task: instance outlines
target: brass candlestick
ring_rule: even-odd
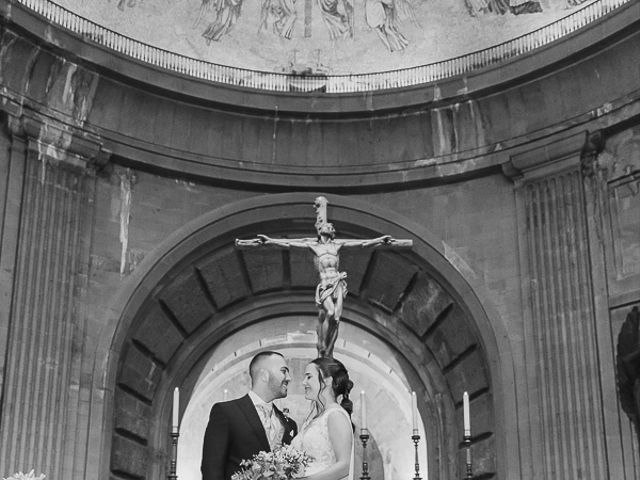
[[[412,439],[414,443],[415,451],[415,474],[413,478],[413,480],[421,480],[421,478],[419,472],[419,468],[418,445],[421,437],[420,436],[417,429],[414,429],[413,432]]]
[[[471,441],[471,437],[470,432],[465,432],[464,439],[464,443],[466,451],[466,474],[465,479],[468,480],[473,478],[472,467],[471,446],[472,442]]]
[[[362,462],[362,475],[360,476],[360,480],[370,480],[369,469],[367,458],[367,451],[366,447],[370,436],[367,428],[362,428],[359,437],[361,441],[363,447]]]
[[[179,432],[179,427],[173,427],[170,434],[171,438],[171,454],[170,467],[169,471],[168,480],[177,480],[178,478],[176,471],[177,465],[177,451]]]

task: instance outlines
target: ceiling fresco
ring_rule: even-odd
[[[534,30],[570,14],[595,0],[107,0],[56,0],[60,5],[107,28],[145,43],[184,55],[219,64],[271,72],[345,74],[375,72],[416,66],[443,60],[489,47]]]

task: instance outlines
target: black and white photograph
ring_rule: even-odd
[[[640,476],[640,0],[0,0],[0,480],[638,480]]]

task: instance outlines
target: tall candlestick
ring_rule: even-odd
[[[367,428],[361,428],[361,433],[359,437],[362,443],[363,448],[362,453],[362,474],[359,480],[371,480],[371,476],[369,474],[369,469],[367,451],[367,443],[370,437]]]
[[[464,434],[466,436],[471,436],[470,421],[469,394],[465,391],[463,394],[463,412]]]
[[[361,430],[366,430],[367,428],[366,415],[366,411],[365,392],[363,391],[360,392],[361,414]]]
[[[171,453],[169,469],[169,473],[167,477],[168,480],[179,480],[176,472],[177,466],[177,456],[178,442],[179,432],[176,428],[170,433],[171,439]]]
[[[415,455],[415,474],[413,478],[413,480],[422,480],[419,473],[419,469],[420,467],[419,462],[418,445],[420,440],[420,436],[417,431],[417,430],[414,429],[414,433],[413,433],[412,437],[411,437],[414,443]]]
[[[174,390],[173,399],[173,409],[172,426],[174,431],[178,431],[179,427],[179,389],[177,386]]]
[[[413,391],[411,400],[412,402],[412,423],[413,433],[415,436],[418,432],[418,416],[417,403],[417,399],[415,391]]]

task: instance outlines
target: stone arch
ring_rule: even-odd
[[[232,248],[233,238],[253,236],[257,233],[308,235],[313,223],[312,194],[280,194],[251,199],[216,210],[178,231],[142,263],[122,294],[124,302],[110,314],[112,333],[98,349],[109,354],[106,370],[102,376],[108,393],[103,414],[104,443],[111,455],[101,463],[116,478],[155,478],[166,473],[167,431],[170,415],[170,392],[177,383],[189,390],[182,380],[192,378],[208,352],[219,341],[250,322],[293,311],[310,315],[316,308],[309,300],[316,274],[302,252],[263,251],[239,252]],[[413,252],[374,251],[342,256],[343,268],[349,272],[352,297],[344,320],[358,322],[401,350],[408,369],[414,368],[415,389],[426,394],[420,408],[422,416],[438,427],[435,441],[431,441],[428,455],[430,478],[447,479],[459,476],[462,389],[471,391],[473,409],[479,419],[474,453],[478,470],[492,477],[496,470],[496,440],[504,436],[503,426],[496,422],[496,412],[502,411],[502,358],[489,317],[468,282],[446,259],[427,230],[393,214],[347,198],[332,196],[329,215],[341,235],[366,238],[384,233],[415,240]]]

